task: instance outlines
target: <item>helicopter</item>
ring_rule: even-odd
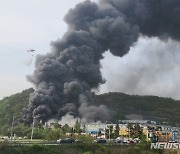
[[[36,50],[32,49],[29,49],[26,51],[30,52],[34,52]]]

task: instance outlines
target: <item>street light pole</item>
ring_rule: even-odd
[[[13,117],[12,125],[11,132],[11,142],[12,140],[13,133],[14,121],[14,115]]]
[[[110,124],[109,126],[109,141],[110,139]]]

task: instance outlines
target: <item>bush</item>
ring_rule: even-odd
[[[141,152],[141,148],[136,146],[134,148],[134,154],[140,154]]]
[[[6,140],[2,141],[4,142],[0,142],[0,151],[4,150],[4,148],[5,150],[8,145],[10,143]]]

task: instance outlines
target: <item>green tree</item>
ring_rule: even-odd
[[[64,134],[69,133],[70,133],[72,132],[72,128],[68,126],[70,125],[66,124],[61,127],[63,128],[61,128],[64,133]]]
[[[44,139],[51,141],[57,140],[58,139],[62,137],[63,135],[63,133],[61,129],[53,129],[49,128],[51,129],[47,128],[49,129],[45,129],[44,134]]]
[[[116,124],[115,132],[114,135],[115,133],[114,138],[117,138],[119,136],[119,132],[120,128],[119,129],[119,124]]]
[[[5,126],[1,126],[0,129],[0,134],[6,136],[10,136],[11,132],[11,130],[9,126],[7,125],[3,125]]]
[[[33,139],[43,139],[44,137],[44,131],[46,130],[42,129],[36,128],[35,127],[33,135]],[[29,137],[27,138],[30,138],[31,134],[30,132],[27,136]]]
[[[77,133],[81,133],[82,132],[80,126],[81,125],[79,120],[77,119],[74,126],[74,131]]]
[[[29,136],[27,135],[31,133],[31,128],[22,124],[18,124],[20,125],[16,125],[13,130],[13,134],[16,134],[16,136],[22,136],[20,137]]]
[[[131,123],[128,123],[127,125],[128,131],[128,132],[129,135],[127,136],[131,137],[133,134],[133,127]]]
[[[141,136],[142,134],[142,129],[139,124],[135,124],[133,130],[133,137],[136,138]]]
[[[110,139],[114,138],[113,127],[113,125],[108,125],[106,129],[105,135],[106,133],[106,138],[109,138],[107,139],[112,138]]]

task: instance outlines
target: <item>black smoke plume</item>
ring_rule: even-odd
[[[46,55],[40,55],[37,57],[35,66],[36,68],[33,75],[28,76],[28,80],[35,85],[35,92],[31,94],[28,108],[23,111],[23,117],[18,120],[27,124],[32,122],[32,118],[36,117],[44,121],[48,120],[50,117],[55,116],[60,118],[67,114],[73,115],[76,117],[84,117],[87,121],[100,120],[106,120],[109,115],[108,109],[103,105],[97,107],[92,105],[93,99],[91,91],[94,88],[98,88],[99,85],[104,83],[100,70],[100,61],[103,57],[102,54],[108,50],[114,55],[121,56],[125,55],[134,44],[140,36],[157,37],[162,40],[169,38],[176,40],[180,39],[180,0],[100,0],[98,4],[87,0],[77,5],[74,9],[70,9],[64,19],[68,26],[68,30],[61,39],[59,39],[51,43],[52,47],[51,52]]]

